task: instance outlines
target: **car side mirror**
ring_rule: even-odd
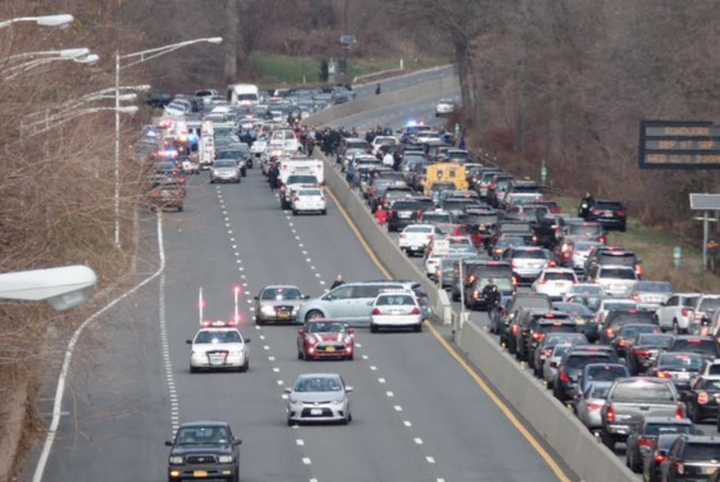
[[[187,341],[186,339],[186,344],[191,345],[192,345],[192,340],[188,339]]]
[[[244,337],[244,343],[248,344],[252,342],[251,338],[247,337]]]
[[[306,300],[310,299],[310,295],[306,295],[308,294],[302,296],[303,301],[304,300]]]
[[[255,301],[259,300],[259,296],[254,296],[254,300],[257,300]]]
[[[345,389],[346,392],[349,393],[354,391],[354,388],[351,386],[346,386]]]
[[[292,389],[288,387],[287,387],[283,389],[284,393],[289,394],[292,392]]]
[[[238,446],[242,444],[242,440],[237,438],[233,440],[232,445],[234,446]]]
[[[170,440],[166,440],[164,443],[165,446],[171,447],[173,446],[173,442]]]

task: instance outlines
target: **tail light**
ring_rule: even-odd
[[[614,405],[615,404],[610,404],[607,410],[606,417],[608,423],[612,424],[616,422],[616,411]]]
[[[596,411],[602,409],[602,408],[604,405],[604,403],[602,402],[589,402],[588,405],[588,409],[591,411]]]
[[[519,265],[519,261],[515,259],[513,259],[511,263],[512,267],[517,267]]]
[[[547,265],[547,266],[552,268],[553,267],[557,267],[557,263],[553,260],[550,260]]]
[[[656,466],[658,466],[664,462],[666,459],[667,461],[667,456],[662,454],[656,454],[655,457],[655,462]]]
[[[655,440],[644,437],[640,437],[639,441],[638,442],[639,447],[643,448],[654,449],[656,445],[656,444]]]
[[[421,314],[421,310],[417,307],[415,307],[411,310],[410,314],[415,315],[419,315]]]
[[[644,270],[642,266],[638,264],[637,266],[636,264],[635,271],[636,275],[640,278],[644,276]]]
[[[532,239],[533,244],[537,244],[538,242],[539,241],[537,236],[533,234]]]
[[[569,376],[565,370],[564,367],[560,372],[559,377],[560,381],[564,384],[569,384],[571,381]]]
[[[638,294],[634,294],[632,297],[632,299],[636,302],[640,302],[641,300],[641,296]]]
[[[710,400],[709,396],[707,392],[702,391],[698,394],[697,399],[697,403],[700,405],[705,405],[710,402],[708,401]]]
[[[635,351],[635,353],[636,357],[641,358],[648,358],[651,356],[651,352],[647,351]]]
[[[375,316],[381,315],[381,313],[380,309],[376,308],[375,307],[372,311],[372,315]]]
[[[626,214],[624,210],[620,210],[616,212],[616,215],[620,217],[624,217]]]
[[[596,208],[593,208],[589,211],[593,214],[597,215],[601,214],[601,210],[600,210]]]
[[[532,335],[532,339],[537,342],[540,342],[544,340],[545,336],[545,334],[543,333],[533,333]]]
[[[681,420],[686,419],[685,406],[683,403],[679,402],[676,409],[675,415],[676,419]]]
[[[672,376],[669,372],[663,371],[661,371],[657,373],[657,377],[659,378],[666,379],[671,379],[672,377]]]
[[[497,188],[497,185],[495,183],[491,183],[488,187],[488,189],[489,189],[493,190]]]
[[[600,237],[600,242],[603,244],[607,244],[608,242],[608,237],[605,235],[604,235]]]

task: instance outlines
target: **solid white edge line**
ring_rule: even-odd
[[[52,449],[62,413],[62,407],[66,381],[75,347],[84,329],[88,325],[117,304],[143,287],[163,273],[165,268],[165,258],[162,229],[162,213],[157,211],[157,232],[160,262],[160,266],[157,271],[128,291],[110,302],[85,320],[76,330],[68,343],[58,381],[54,399],[52,420],[39,458],[33,475],[32,482],[41,482],[43,478],[45,469]]]

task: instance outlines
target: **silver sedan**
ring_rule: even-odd
[[[264,287],[255,298],[256,323],[260,325],[269,322],[296,322],[298,311],[303,302],[308,299],[297,287],[289,285],[274,285]]]
[[[313,373],[311,374],[303,374],[298,377],[292,389],[285,389],[287,396],[287,424],[291,427],[294,423],[307,422],[338,422],[347,425],[352,419],[348,393],[352,392],[352,387],[347,386],[340,375],[327,373]]]

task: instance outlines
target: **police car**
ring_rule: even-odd
[[[242,335],[234,322],[214,321],[202,322],[201,327],[192,339],[185,342],[191,346],[190,363],[190,372],[194,373],[200,370],[215,370],[234,369],[244,372],[249,369],[249,351],[247,345],[251,340]]]

